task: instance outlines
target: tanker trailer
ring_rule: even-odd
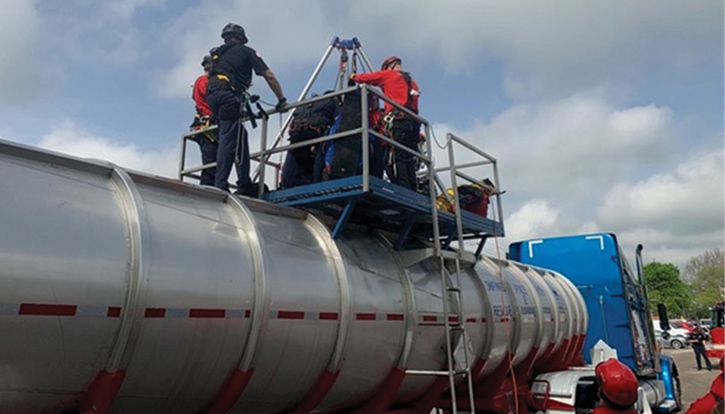
[[[460,266],[460,300],[451,302],[463,319],[464,334],[446,330],[440,282],[441,262],[427,245],[402,251],[395,250],[388,234],[351,229],[335,240],[322,220],[308,212],[126,170],[104,162],[83,160],[0,140],[0,191],[0,388],[0,413],[344,413],[425,413],[445,403],[445,380],[435,376],[410,375],[410,371],[439,370],[446,365],[446,335],[472,362],[468,370],[475,384],[477,404],[499,404],[517,383],[525,390],[529,371],[544,358],[572,362],[586,330],[586,309],[580,297],[562,275],[509,261],[466,254]]]

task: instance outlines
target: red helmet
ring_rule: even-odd
[[[638,382],[633,372],[625,365],[613,358],[611,358],[605,362],[598,364],[595,369],[596,379],[602,395],[611,402],[619,406],[626,407],[632,406],[637,400],[637,396]]]
[[[399,57],[395,56],[391,56],[386,59],[383,62],[381,66],[381,70],[383,70],[387,69],[396,63],[402,63],[402,61]]]

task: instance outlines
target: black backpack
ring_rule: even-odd
[[[314,129],[323,134],[333,123],[338,110],[339,102],[338,97],[332,97],[300,107],[296,109],[291,123],[289,129],[291,135],[298,131],[308,128]],[[318,96],[313,94],[312,97]]]

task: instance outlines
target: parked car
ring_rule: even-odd
[[[674,327],[671,322],[670,327],[670,329],[668,329],[668,333],[672,336],[681,336],[685,338],[689,336],[690,331],[686,329]],[[654,324],[655,335],[659,332],[661,333],[661,329],[659,323],[659,321],[654,321],[653,326]]]
[[[694,330],[694,324],[693,326],[690,322],[683,320],[671,320],[669,325],[673,328],[683,329],[688,331],[689,332],[693,332]]]
[[[655,330],[655,338],[662,348],[681,349],[689,345],[687,338],[687,336],[680,334],[670,334],[668,339],[662,339],[662,330]]]

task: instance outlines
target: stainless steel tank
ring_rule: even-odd
[[[0,413],[50,413],[85,405],[112,406],[112,413],[236,413],[325,412],[363,406],[399,384],[385,404],[412,401],[425,394],[435,378],[401,375],[406,369],[431,370],[445,367],[445,337],[439,263],[430,249],[397,252],[383,235],[351,231],[334,241],[327,227],[312,214],[165,179],[125,171],[110,164],[73,158],[0,141],[0,336]],[[532,352],[539,356],[586,330],[586,308],[561,275],[499,259],[487,258],[463,264],[461,272],[462,302],[467,338],[464,345],[480,368],[475,380],[485,385],[487,375],[513,357],[514,366]]]

